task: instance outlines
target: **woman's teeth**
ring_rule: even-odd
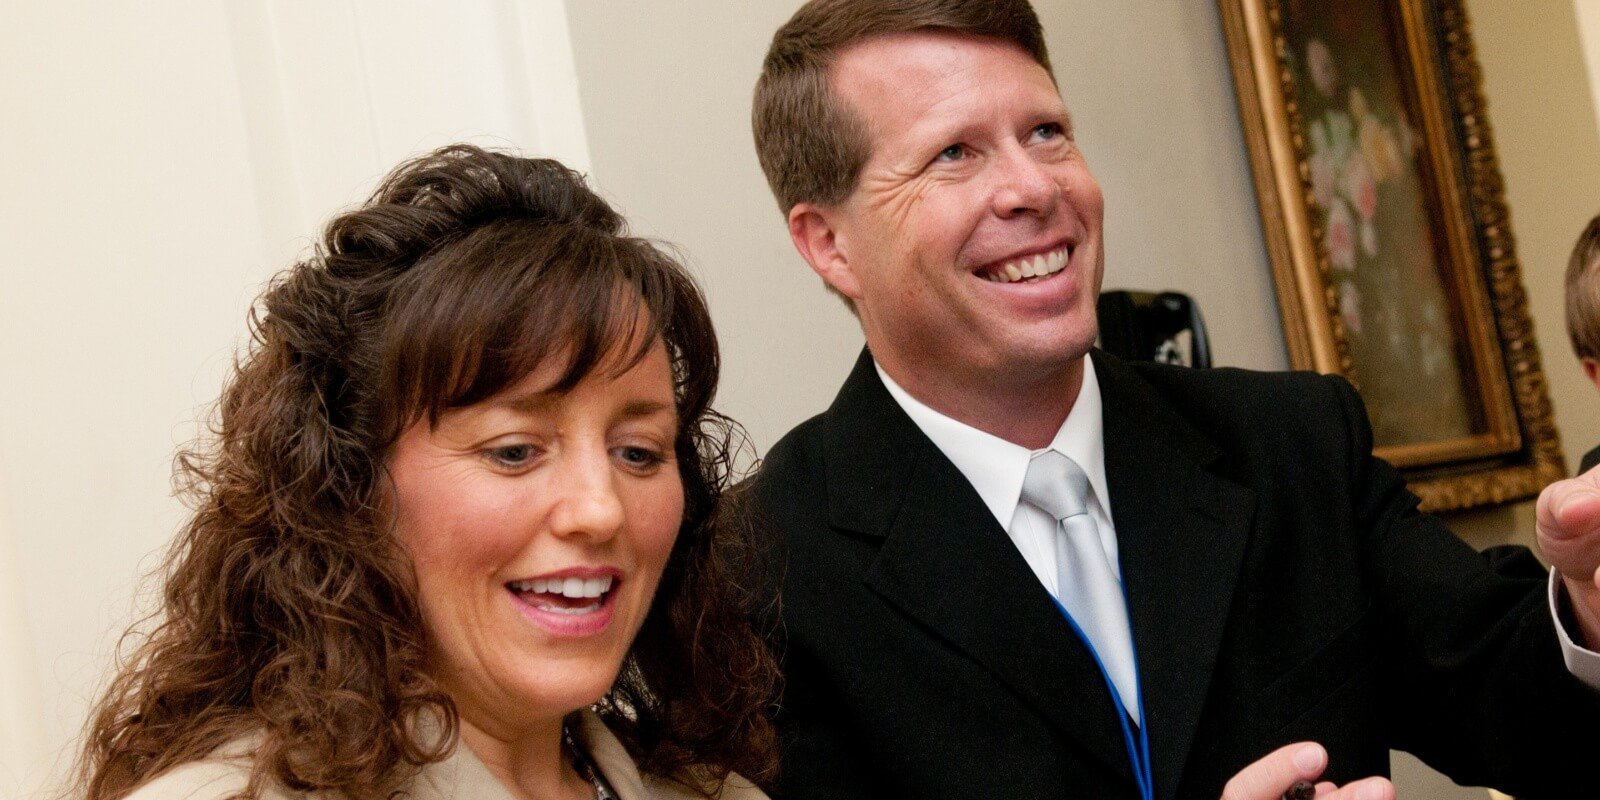
[[[525,593],[557,595],[572,599],[600,598],[612,588],[614,578],[607,576],[587,579],[574,577],[524,580],[511,582],[508,586],[515,592]]]
[[[992,282],[1016,282],[1032,278],[1052,275],[1062,270],[1068,261],[1069,248],[1062,248],[1052,252],[1013,260],[981,273],[981,277]]]

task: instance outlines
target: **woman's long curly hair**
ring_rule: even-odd
[[[623,219],[560,163],[453,145],[399,166],[364,205],[331,221],[313,255],[276,277],[251,315],[252,338],[219,402],[210,438],[177,458],[178,482],[196,509],[165,560],[162,602],[147,633],[127,635],[120,671],[91,717],[79,777],[88,800],[114,800],[175,765],[204,757],[229,740],[255,735],[250,796],[268,783],[356,798],[387,798],[421,765],[444,758],[456,744],[457,712],[424,668],[425,642],[411,565],[395,539],[385,462],[400,433],[411,424],[495,395],[551,357],[567,360],[558,392],[635,347],[630,366],[661,341],[671,361],[680,420],[676,449],[686,498],[684,519],[652,606],[614,686],[597,707],[647,773],[679,779],[708,794],[731,769],[757,779],[774,768],[774,735],[767,718],[777,679],[774,661],[751,626],[746,573],[754,564],[750,528],[716,523],[737,428],[710,408],[719,372],[719,354],[704,299],[686,271],[650,242],[627,236]],[[418,719],[443,721],[442,736],[421,734]]]

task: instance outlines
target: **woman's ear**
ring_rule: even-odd
[[[833,289],[852,301],[858,301],[860,293],[859,283],[852,269],[847,238],[840,225],[839,210],[802,202],[795,205],[789,212],[788,225],[790,236],[797,250],[815,272]]]

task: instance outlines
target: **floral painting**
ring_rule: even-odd
[[[1419,158],[1419,137],[1401,80],[1404,75],[1384,7],[1373,3],[1330,3],[1302,1],[1286,3],[1283,21],[1288,57],[1305,125],[1314,216],[1323,224],[1323,244],[1331,269],[1330,278],[1349,344],[1354,376],[1368,405],[1379,446],[1467,437],[1484,424],[1469,398],[1469,363],[1457,343],[1463,340],[1445,278],[1448,274],[1426,190],[1425,162]]]
[[[1374,453],[1398,468],[1426,511],[1443,511],[1509,502],[1531,495],[1566,472],[1529,315],[1465,0],[1218,0],[1289,360],[1292,367],[1345,376],[1356,383],[1373,424]]]

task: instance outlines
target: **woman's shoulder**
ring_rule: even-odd
[[[703,795],[678,782],[641,774],[631,756],[599,716],[591,711],[585,711],[580,714],[574,733],[591,760],[622,800],[706,800]],[[731,774],[724,783],[717,800],[769,800],[767,795],[749,781],[736,774]]]
[[[646,776],[642,780],[645,791],[643,795],[644,800],[705,800],[704,796],[678,783]],[[738,774],[729,774],[715,800],[771,800],[762,790]]]
[[[226,800],[240,795],[248,786],[252,773],[255,737],[243,737],[226,744],[204,758],[176,765],[135,789],[125,800]],[[307,795],[289,791],[269,781],[257,795],[258,800],[306,800]]]
[[[248,765],[208,759],[180,764],[142,785],[127,796],[126,800],[221,800],[232,797],[243,791],[248,784],[250,775]]]

